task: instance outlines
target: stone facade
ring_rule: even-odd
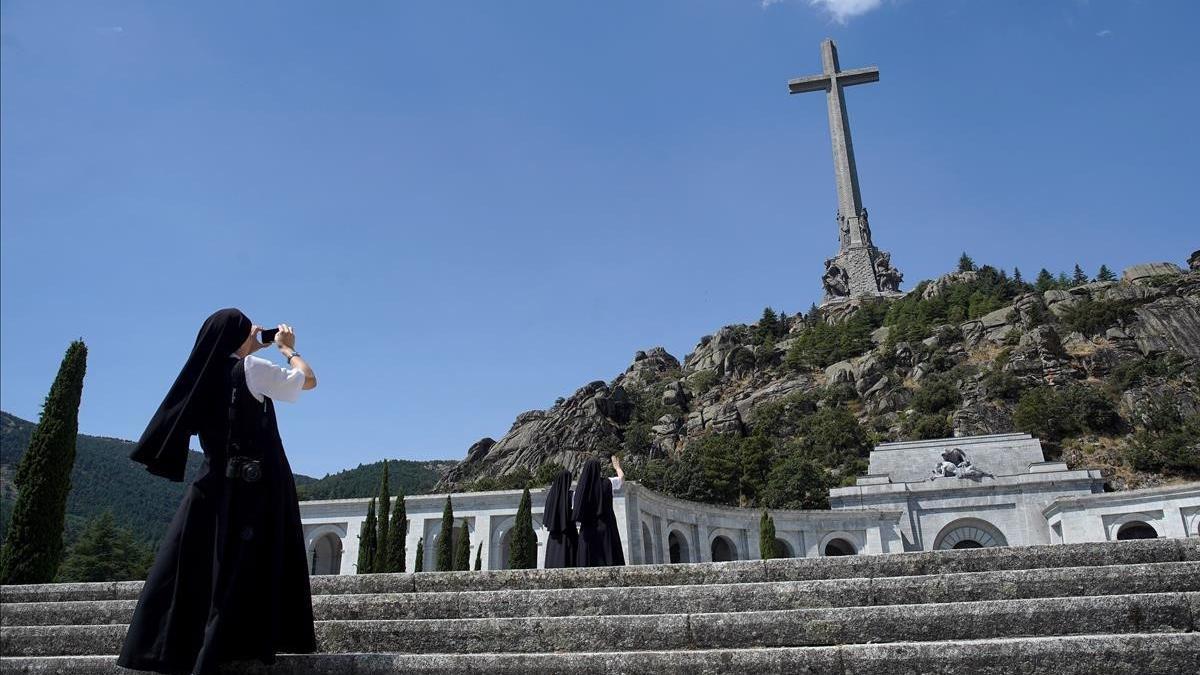
[[[788,556],[798,558],[996,546],[1021,546],[1113,540],[1133,536],[1200,537],[1200,483],[1104,494],[1104,479],[1096,469],[1069,469],[1065,463],[1045,461],[1039,440],[1017,433],[922,441],[880,444],[871,454],[868,472],[853,486],[830,490],[831,511],[772,510],[779,548]],[[614,494],[614,508],[628,564],[716,562],[759,558],[759,510],[703,504],[672,498],[629,481]],[[301,515],[313,574],[354,574],[359,536],[369,499],[301,501]],[[452,493],[456,534],[464,517],[470,531],[472,555],[482,541],[482,569],[499,570],[507,568],[509,539],[522,491]],[[417,541],[425,539],[423,569],[434,570],[434,555],[446,494],[406,497],[408,523],[406,571],[415,570]],[[546,490],[531,490],[540,568],[544,559],[545,529],[540,526]]]

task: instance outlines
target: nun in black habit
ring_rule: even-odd
[[[544,568],[559,568],[574,567],[577,542],[576,526],[571,514],[571,486],[572,476],[569,470],[561,470],[555,478],[547,494],[543,516],[543,524],[548,531]]]
[[[601,475],[600,461],[592,459],[586,462],[581,472],[575,491],[572,511],[574,519],[579,523],[578,544],[576,554],[576,567],[617,566],[625,564],[618,527],[613,508],[613,482]],[[620,467],[614,456],[614,467]],[[619,474],[617,480],[623,480]]]
[[[263,347],[256,336],[258,328],[237,309],[223,309],[208,318],[200,330],[190,356],[130,456],[154,474],[179,482],[184,478],[190,436],[197,433],[205,455],[197,477],[186,487],[183,499],[165,535],[141,593],[117,662],[122,667],[166,673],[213,673],[224,662],[251,658],[271,665],[277,652],[308,653],[315,651],[314,626],[306,555],[293,476],[278,432],[272,398],[263,394],[263,363],[290,382],[298,396],[297,371],[305,389],[316,385],[310,368],[294,353],[300,369],[285,369],[248,354]],[[256,388],[247,388],[247,370],[254,366]],[[291,349],[277,338],[281,351],[292,361]]]

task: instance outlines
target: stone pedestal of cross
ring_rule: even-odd
[[[827,261],[823,282],[825,290],[824,305],[857,296],[890,295],[897,293],[902,276],[890,263],[890,255],[874,247],[866,210],[862,204],[844,95],[844,87],[879,81],[879,70],[875,66],[841,71],[835,43],[829,38],[822,42],[822,74],[789,80],[789,94],[817,91],[826,91],[838,201],[839,253]]]

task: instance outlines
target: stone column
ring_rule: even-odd
[[[356,568],[359,549],[359,538],[364,520],[350,519],[347,525],[346,530],[347,534],[343,542],[343,555],[341,563],[340,574],[352,575],[358,573]]]
[[[481,570],[490,570],[491,554],[492,522],[492,516],[488,514],[480,514],[475,518],[476,548],[481,542],[483,545],[481,560]],[[472,556],[472,569],[474,569],[474,559]]]

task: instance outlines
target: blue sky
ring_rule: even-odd
[[[818,94],[787,96],[786,79],[819,71],[819,40],[837,39],[844,68],[877,64],[882,81],[846,92],[863,194],[875,237],[912,284],[950,269],[963,249],[985,262],[1026,272],[1185,259],[1200,244],[1192,200],[1197,182],[1200,2],[886,0],[625,2],[131,3],[3,2],[0,6],[0,404],[11,413],[35,419],[68,341],[81,335],[91,348],[80,426],[87,433],[136,439],[177,371],[204,316],[219,307],[237,305],[258,322],[290,321],[322,384],[298,404],[281,409],[281,428],[294,470],[316,475],[384,458],[460,458],[480,436],[503,436],[516,415],[624,370],[636,350],[661,344],[681,359],[702,336],[728,323],[756,320],[765,305],[792,313],[819,299],[821,262],[836,251],[835,198],[824,100]]]

